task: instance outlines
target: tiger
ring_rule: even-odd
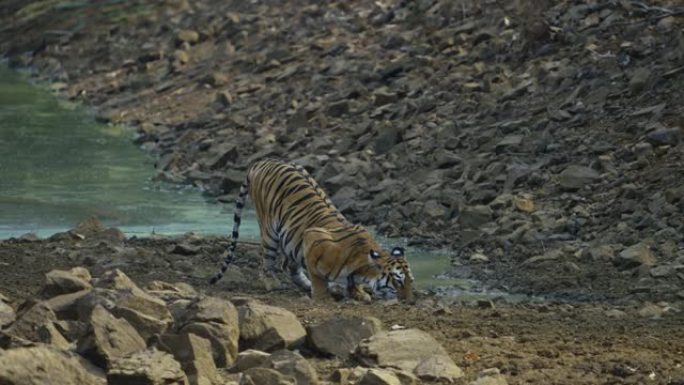
[[[259,226],[265,271],[275,274],[278,255],[284,255],[281,270],[288,269],[293,282],[304,290],[310,291],[311,298],[316,301],[326,301],[332,298],[327,285],[332,282],[342,283],[348,296],[354,299],[369,302],[372,296],[363,289],[369,288],[374,297],[411,300],[413,276],[403,248],[395,246],[389,253],[377,243],[366,228],[350,222],[334,205],[323,190],[303,166],[274,159],[268,158],[253,162],[248,168],[245,180],[241,186],[236,201],[231,241],[218,271],[210,280],[210,284],[214,284],[221,279],[234,258],[238,238],[242,212],[248,195],[253,201]]]

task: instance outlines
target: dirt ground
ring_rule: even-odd
[[[684,312],[661,304],[612,305],[605,303],[556,303],[552,302],[511,304],[504,301],[457,302],[419,292],[415,304],[376,302],[372,304],[345,302],[315,304],[303,293],[293,288],[273,292],[265,290],[258,277],[258,253],[255,246],[243,245],[238,248],[239,258],[219,286],[210,287],[207,283],[227,239],[177,238],[148,238],[123,240],[107,236],[98,239],[72,240],[7,240],[0,242],[0,291],[18,304],[38,291],[44,281],[43,274],[52,269],[86,266],[96,277],[106,269],[119,268],[141,285],[153,280],[190,283],[200,291],[221,297],[251,296],[273,305],[284,307],[296,313],[306,325],[338,314],[370,315],[379,318],[386,327],[416,327],[428,332],[441,342],[466,375],[464,383],[476,378],[480,370],[498,368],[510,384],[684,384]],[[347,367],[354,364],[311,357],[323,377],[338,367]]]

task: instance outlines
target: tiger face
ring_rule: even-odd
[[[404,249],[400,247],[395,247],[389,254],[385,251],[377,252],[373,250],[370,251],[370,258],[376,262],[381,271],[381,275],[375,282],[372,288],[375,296],[385,299],[398,298],[404,300],[412,300],[412,284],[414,279],[407,260],[404,253]]]

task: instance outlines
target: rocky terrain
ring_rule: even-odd
[[[117,229],[97,227],[92,219],[69,231],[42,240],[29,235],[0,242],[0,384],[46,384],[59,377],[61,384],[282,384],[389,384],[447,383],[477,385],[498,384],[683,384],[684,314],[675,306],[663,302],[622,305],[539,302],[508,303],[502,300],[459,301],[418,292],[415,303],[379,302],[365,304],[347,300],[333,303],[314,303],[296,288],[267,292],[258,276],[258,249],[245,243],[237,247],[241,257],[217,287],[206,283],[227,240],[193,236],[126,239]]]
[[[682,120],[684,84],[683,7],[676,1],[453,1],[443,0],[321,3],[307,0],[254,2],[201,0],[70,2],[44,1],[3,1],[0,50],[14,67],[28,68],[59,95],[92,106],[101,121],[138,127],[137,144],[156,155],[159,178],[200,186],[209,195],[230,202],[251,160],[270,155],[295,161],[310,169],[344,214],[389,236],[403,236],[417,244],[440,244],[459,250],[455,264],[483,263],[473,272],[478,278],[516,290],[554,292],[571,296],[579,288],[596,286],[597,298],[615,299],[626,293],[595,282],[602,274],[619,281],[627,277],[636,294],[670,300],[681,296],[684,219]]]

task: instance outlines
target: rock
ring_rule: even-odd
[[[239,383],[241,385],[292,385],[296,384],[295,380],[292,376],[287,376],[275,370],[266,368],[251,368],[244,372]]]
[[[327,115],[333,118],[337,118],[347,114],[349,111],[349,104],[346,100],[342,100],[329,105],[327,109]]]
[[[0,352],[0,382],[4,385],[44,385],[49,384],[72,385],[106,385],[104,374],[87,362],[75,354],[45,346],[36,346],[34,347],[16,348]]]
[[[288,350],[278,350],[270,355],[263,363],[263,367],[269,368],[277,371],[287,376],[290,376],[294,378],[297,385],[316,385],[319,383],[318,379],[318,375],[314,367],[304,358],[298,353]]]
[[[345,385],[356,384],[360,379],[369,369],[358,366],[353,368],[341,368],[337,369],[330,375],[329,380],[336,384]]]
[[[514,149],[518,147],[522,142],[524,137],[521,135],[508,135],[501,140],[497,143],[495,149],[497,153],[500,153],[510,149]]]
[[[374,106],[379,107],[388,104],[395,103],[399,98],[397,93],[388,92],[386,88],[384,88],[375,91],[373,95],[374,101]]]
[[[676,268],[674,266],[670,265],[659,265],[661,266],[657,266],[650,269],[650,273],[652,277],[657,278],[662,278],[672,276],[676,272]]]
[[[95,364],[100,367],[109,367],[114,359],[123,357],[142,350],[146,347],[145,342],[137,332],[126,320],[116,318],[101,305],[97,305],[93,310],[90,319],[89,331],[78,343],[77,349],[80,354],[88,358]]]
[[[86,310],[81,309],[79,313],[79,306],[81,306],[81,302],[88,297],[93,291],[89,289],[73,293],[55,296],[43,302],[54,312],[58,319],[63,320],[80,320],[78,319],[86,320],[93,308]],[[83,318],[81,318],[81,314],[85,314]]]
[[[675,146],[679,143],[680,130],[667,128],[662,128],[650,132],[645,136],[649,143],[655,146],[659,146],[666,145]]]
[[[337,316],[328,320],[312,326],[308,327],[308,344],[314,349],[322,354],[331,355],[345,359],[350,355],[361,340],[370,337],[382,329],[382,322],[374,317]]]
[[[634,268],[642,265],[651,266],[653,265],[658,261],[648,245],[642,243],[638,243],[625,249],[619,253],[617,258],[614,260],[614,264],[621,268],[626,269]]]
[[[623,318],[627,316],[627,315],[624,311],[617,309],[609,309],[604,312],[605,315],[610,318]]]
[[[222,368],[232,364],[238,352],[238,340],[240,336],[240,325],[238,321],[238,312],[231,302],[212,297],[201,297],[190,303],[187,309],[180,316],[176,323],[179,333],[192,333],[205,338],[211,342],[212,352],[216,366]]]
[[[238,354],[230,370],[230,371],[235,373],[244,371],[250,368],[263,366],[264,362],[270,357],[270,353],[268,353],[252,349],[248,349]]]
[[[53,270],[47,273],[46,274],[46,282],[42,290],[42,294],[48,298],[54,296],[62,294],[67,294],[83,290],[89,289],[93,286],[88,281],[81,277],[89,277],[90,275],[84,268],[85,272],[78,270],[82,276],[80,277],[71,271],[57,270]]]
[[[639,68],[632,73],[629,83],[629,88],[632,94],[637,94],[644,90],[646,87],[648,85],[651,73],[651,68]]]
[[[394,373],[388,370],[378,369],[369,369],[361,378],[357,383],[357,385],[402,385],[401,381],[397,377]]]
[[[469,385],[507,385],[507,382],[504,376],[500,374],[499,370],[495,368],[491,368],[493,369],[489,369],[483,370],[480,374],[479,372],[478,378],[474,381],[470,382]]]
[[[192,44],[197,43],[199,40],[199,34],[197,31],[191,30],[182,30],[178,32],[177,36],[177,40],[180,42],[186,42]]]
[[[40,342],[48,344],[52,344],[60,348],[68,349],[70,345],[68,341],[58,332],[53,323],[58,320],[55,314],[46,304],[39,302],[30,307],[29,309],[20,315],[7,331],[8,335],[35,342]]]
[[[224,91],[217,92],[214,99],[216,103],[217,103],[222,107],[228,107],[233,104],[234,99],[232,95],[229,91],[224,90]],[[218,165],[216,166],[212,166],[212,168],[217,168],[222,167]]]
[[[8,304],[0,300],[0,329],[1,329],[15,321],[16,317],[16,314],[13,308]]]
[[[535,206],[534,202],[531,198],[527,197],[519,196],[517,196],[513,198],[514,205],[517,210],[526,213],[531,213],[535,211]]]
[[[77,224],[77,226],[72,231],[76,233],[88,237],[95,235],[102,232],[106,230],[106,227],[100,222],[98,218],[94,216],[90,216],[84,220]]]
[[[448,209],[444,205],[440,204],[437,200],[428,200],[424,205],[423,209],[423,213],[429,218],[434,220],[435,219],[445,219],[448,213]]]
[[[647,318],[657,319],[662,317],[665,312],[663,308],[655,304],[651,303],[645,303],[637,312],[640,317]]]
[[[306,331],[297,318],[292,312],[281,308],[271,306],[255,301],[250,301],[245,304],[238,307],[240,323],[240,338],[242,347],[266,351],[272,351],[285,348],[293,348],[299,346],[304,342],[306,335]]]
[[[211,344],[210,340],[191,334],[186,333],[178,335],[168,334],[161,336],[160,349],[172,354],[176,360],[180,363],[183,370],[187,376],[190,384],[195,385],[215,384],[218,383],[218,375],[212,354]]]
[[[590,185],[600,179],[600,174],[591,168],[575,165],[571,165],[561,172],[559,176],[560,185],[565,189],[572,190],[580,189]]]
[[[174,245],[171,251],[172,253],[186,256],[190,256],[195,255],[200,251],[200,247],[196,246],[186,243],[180,243],[175,245]]]
[[[435,360],[434,356],[444,356],[435,362],[432,366],[430,360],[421,367],[421,376],[437,376],[441,375],[443,367],[454,365],[446,351],[432,336],[418,329],[405,329],[377,333],[368,339],[361,341],[357,347],[354,356],[363,364],[367,366],[392,367],[411,372],[428,359]],[[428,371],[432,367],[436,372]],[[455,368],[450,369],[455,372]]]
[[[423,360],[413,371],[421,380],[436,381],[445,381],[451,383],[456,379],[463,377],[464,375],[462,371],[453,361],[448,355],[436,355]]]
[[[396,125],[388,125],[390,126],[385,126],[380,129],[378,134],[374,141],[374,149],[376,154],[380,155],[384,154],[388,152],[397,144],[401,141],[401,128]]]
[[[138,352],[125,357],[116,358],[111,364],[111,366],[107,373],[107,385],[189,385],[188,380],[180,365],[170,354],[153,349]]]
[[[480,227],[485,224],[491,222],[493,213],[492,209],[488,206],[482,205],[477,205],[475,206],[471,206],[464,208],[461,212],[458,220],[461,225],[465,228],[475,229]]]

